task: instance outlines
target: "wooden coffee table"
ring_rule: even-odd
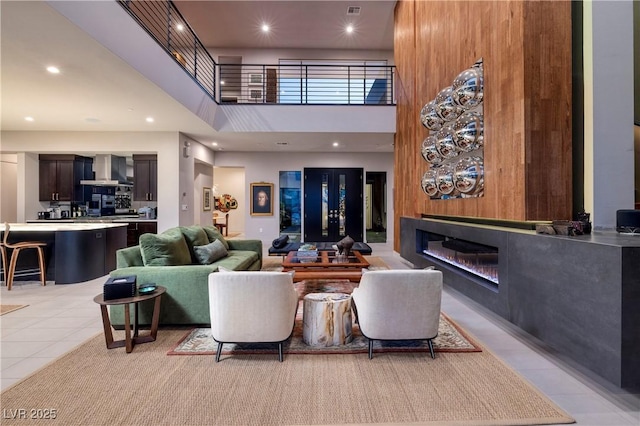
[[[141,343],[151,342],[156,340],[159,318],[161,296],[166,292],[166,288],[159,285],[153,293],[142,295],[137,294],[136,296],[119,299],[105,300],[103,294],[96,295],[93,301],[100,305],[102,317],[106,345],[108,349],[116,348],[124,346],[127,353],[132,352],[134,345]],[[125,335],[125,340],[114,341],[111,324],[107,308],[110,305],[124,305]],[[140,302],[155,299],[153,313],[152,322],[149,334],[142,336],[137,335],[139,331],[138,316],[138,305]],[[131,328],[130,315],[130,304],[134,303],[135,308],[134,312],[133,337]]]
[[[315,262],[303,263],[297,257],[297,251],[292,251],[287,254],[282,264],[284,271],[295,271],[293,281],[302,281],[308,279],[347,279],[353,282],[359,282],[361,278],[363,268],[368,268],[370,265],[361,253],[357,251],[353,251],[346,259],[342,259],[337,256],[335,251],[319,251],[318,257]]]

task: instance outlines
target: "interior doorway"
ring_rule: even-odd
[[[242,56],[219,56],[218,61],[220,73],[219,76],[221,82],[220,89],[220,103],[237,103],[241,96],[241,88]]]
[[[386,188],[386,172],[366,172],[365,200],[365,208],[366,240],[367,243],[383,243],[387,241],[387,211]]]
[[[304,242],[336,242],[348,235],[356,241],[363,241],[363,168],[304,168]]]

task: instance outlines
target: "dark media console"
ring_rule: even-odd
[[[640,238],[611,231],[596,231],[589,235],[569,236],[536,234],[534,230],[518,229],[511,227],[425,218],[421,219],[402,217],[400,221],[401,256],[419,268],[435,266],[443,272],[445,285],[461,293],[543,341],[559,352],[618,386],[625,388],[640,388],[640,366],[637,355],[640,351],[640,261]]]

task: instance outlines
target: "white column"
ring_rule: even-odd
[[[634,143],[633,126],[634,104],[633,37],[633,2],[629,0],[619,1],[584,1],[584,109],[584,149],[584,190],[585,210],[591,213],[594,229],[611,229],[615,227],[617,209],[632,209],[634,205]]]

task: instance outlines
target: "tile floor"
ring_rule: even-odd
[[[442,310],[474,336],[486,349],[490,350],[518,372],[577,420],[579,425],[609,426],[640,425],[640,394],[632,394],[610,385],[587,371],[557,355],[543,344],[464,296],[450,289],[444,290]],[[102,332],[102,327],[99,307],[93,301],[93,297],[102,291],[104,277],[84,283],[41,287],[39,283],[16,283],[10,293],[4,285],[0,290],[1,304],[29,304],[26,308],[0,316],[1,385],[3,390],[90,338]],[[382,257],[391,268],[409,268],[408,264],[393,250],[390,243],[371,243],[374,255]]]

